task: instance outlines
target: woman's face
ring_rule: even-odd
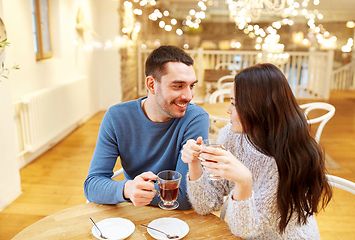
[[[242,126],[240,122],[238,113],[235,106],[235,96],[234,85],[233,85],[230,92],[230,103],[226,111],[230,116],[231,121],[230,119],[231,125],[232,123],[231,130],[235,133],[243,133],[243,131]]]

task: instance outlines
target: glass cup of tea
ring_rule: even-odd
[[[226,139],[219,138],[217,139],[205,139],[202,143],[203,146],[217,148],[221,149],[228,150],[228,140]],[[218,180],[222,179],[220,176],[215,174],[209,173],[208,176],[211,180]],[[213,162],[213,161],[201,158],[201,157],[198,158],[202,161],[208,161]]]
[[[159,195],[162,201],[158,204],[160,208],[167,210],[172,210],[178,208],[179,204],[176,200],[178,196],[179,189],[182,176],[179,172],[171,170],[166,170],[159,172],[157,175],[158,177],[156,182],[159,186]]]

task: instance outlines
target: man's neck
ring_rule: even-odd
[[[154,108],[158,106],[154,105],[154,101],[148,97],[148,98],[142,100],[141,103],[142,109],[145,115],[150,121],[158,123],[161,122],[166,122],[170,120],[171,120],[171,118],[167,119],[161,119],[164,117],[159,117],[160,109],[158,109]]]

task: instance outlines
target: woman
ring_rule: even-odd
[[[314,139],[309,134],[307,121],[296,100],[283,73],[275,66],[271,64],[259,64],[243,70],[236,75],[231,92],[231,102],[226,112],[230,114],[231,120],[220,132],[219,138],[227,138],[231,145],[228,150],[204,147],[201,146],[202,138],[195,140],[190,139],[184,146],[182,153],[182,160],[189,165],[188,184],[188,196],[195,210],[200,214],[206,214],[219,210],[223,203],[223,196],[230,194],[227,203],[227,221],[233,234],[246,239],[320,239],[319,232],[314,215],[327,205],[333,195],[325,175],[324,153]],[[221,176],[223,180],[215,181],[208,179],[207,171]],[[212,161],[201,162],[198,157]]]

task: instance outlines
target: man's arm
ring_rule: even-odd
[[[115,204],[119,202],[125,201],[122,193],[126,180],[122,181],[115,181],[111,179],[116,162],[119,155],[117,144],[117,142],[112,124],[112,118],[108,110],[103,119],[100,128],[98,138],[93,156],[91,162],[87,178],[84,183],[84,191],[86,198],[90,201],[102,204]]]
[[[182,174],[182,178],[179,192],[178,199],[180,205],[179,209],[190,209],[191,205],[188,199],[187,193],[186,180],[186,175],[188,171],[188,164],[184,163],[181,159],[181,150],[183,149],[183,145],[188,141],[186,140],[192,139],[196,140],[200,135],[204,139],[208,139],[209,129],[209,117],[207,113],[200,115],[191,122],[186,130],[186,132],[184,135],[184,140],[179,147],[179,155],[176,170]]]
[[[115,181],[111,179],[113,173],[113,169],[120,154],[119,149],[118,136],[122,136],[122,134],[118,129],[117,124],[114,123],[109,110],[105,115],[101,124],[98,138],[94,154],[93,155],[90,167],[89,172],[84,184],[84,193],[88,200],[91,201],[102,204],[114,204],[129,200],[136,206],[141,206],[149,204],[155,195],[154,188],[154,184],[148,180],[156,179],[156,175],[151,172],[144,172],[140,174],[133,179],[130,178],[124,170],[125,180],[121,181]]]

